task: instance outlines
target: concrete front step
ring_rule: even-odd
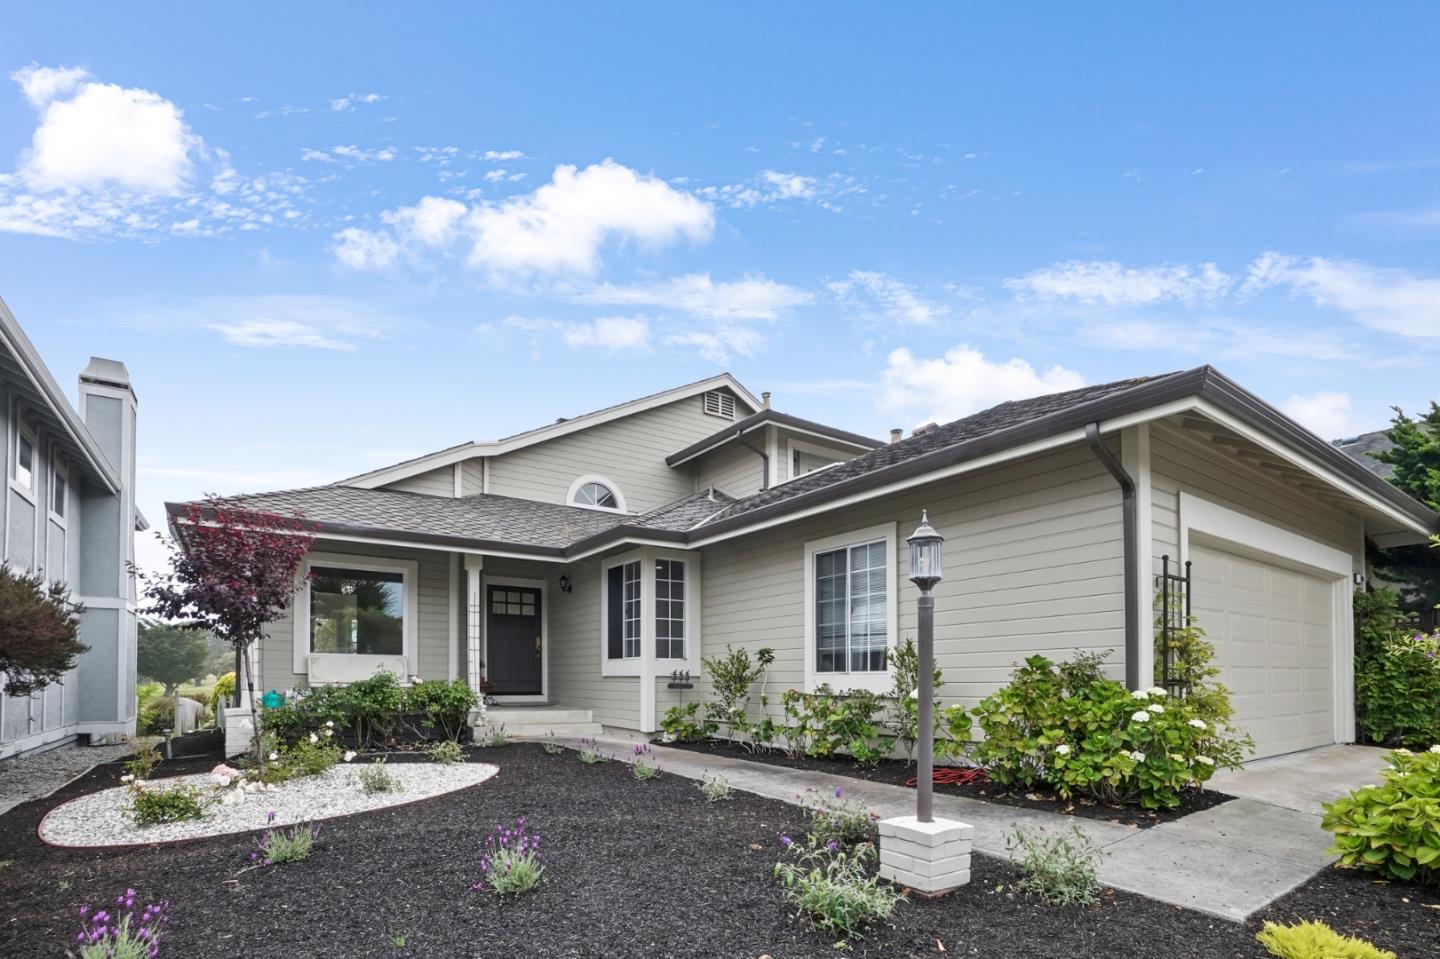
[[[503,731],[504,735],[513,739],[525,738],[544,739],[554,738],[564,740],[599,736],[604,729],[599,723],[531,723],[517,724],[505,722],[479,724],[472,727],[475,741],[483,741],[496,731]]]
[[[502,728],[506,736],[514,738],[575,738],[596,736],[602,732],[602,726],[594,721],[592,711],[552,706],[497,706],[488,708],[484,721],[472,716],[472,728],[477,742],[486,738]]]

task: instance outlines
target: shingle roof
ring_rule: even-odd
[[[1394,448],[1396,444],[1387,437],[1387,431],[1376,431],[1351,438],[1334,441],[1334,445],[1372,473],[1388,481],[1394,476],[1394,466],[1376,459],[1371,454],[1387,451]]]
[[[1155,377],[1139,377],[1021,400],[1005,402],[967,417],[934,427],[896,443],[885,445],[841,463],[813,472],[741,500],[712,519],[727,519],[769,506],[975,439],[1036,420],[1055,412],[1068,409],[1177,374]]]
[[[481,541],[556,550],[621,524],[628,518],[621,514],[490,494],[453,498],[383,489],[364,489],[342,486],[326,486],[232,497],[226,500],[253,509],[284,513],[298,513],[325,530],[367,532],[392,531],[432,538]]]
[[[883,445],[882,441],[770,409],[764,409],[741,419],[714,433],[666,457],[667,465],[674,467],[734,439],[739,435],[769,423],[792,428],[837,440],[847,445],[865,448],[874,448]]]
[[[640,516],[631,521],[633,525],[665,530],[682,531],[691,529],[736,502],[734,498],[716,489],[694,494]]]

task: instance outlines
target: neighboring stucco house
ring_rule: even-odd
[[[0,759],[86,736],[92,740],[135,733],[136,633],[135,590],[130,568],[134,558],[134,532],[145,527],[134,501],[136,401],[124,364],[92,357],[79,382],[79,410],[72,407],[8,308],[0,300],[0,409],[4,416],[5,495],[0,498],[1,557],[13,568],[33,571],[68,585],[72,597],[84,604],[79,639],[90,647],[65,679],[29,696],[9,697],[0,688]]]
[[[1014,664],[1030,653],[1108,652],[1116,674],[1148,687],[1153,661],[1152,593],[1163,557],[1193,563],[1193,611],[1214,642],[1241,721],[1264,756],[1353,738],[1350,594],[1364,571],[1364,542],[1418,542],[1437,528],[1437,516],[1209,367],[1010,402],[885,443],[777,412],[726,374],[493,442],[467,443],[322,487],[239,497],[249,507],[305,515],[320,531],[294,615],[271,629],[260,651],[263,685],[278,689],[356,678],[379,668],[427,678],[461,677],[492,692],[526,730],[548,720],[525,703],[567,707],[548,721],[577,720],[648,733],[681,694],[668,687],[672,671],[701,672],[701,659],[732,646],[775,650],[768,688],[889,688],[887,649],[914,630],[916,591],[907,578],[904,542],[925,508],[945,538],[945,578],[936,591],[936,648],[949,696],[971,704],[1005,682]],[[185,504],[169,505],[171,524],[184,520]]]

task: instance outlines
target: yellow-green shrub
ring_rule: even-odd
[[[1379,948],[1366,941],[1339,934],[1325,924],[1317,921],[1304,921],[1292,926],[1285,926],[1267,921],[1256,939],[1277,959],[1396,959],[1396,954]]]

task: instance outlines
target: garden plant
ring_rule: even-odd
[[[511,825],[498,825],[486,839],[482,851],[480,866],[482,877],[472,888],[477,891],[489,891],[501,896],[516,896],[535,889],[543,877],[545,868],[541,861],[541,836],[529,828],[525,818],[521,817]]]
[[[137,914],[135,889],[127,888],[109,906],[98,908],[83,906],[79,910],[81,928],[74,938],[74,949],[68,953],[74,959],[158,959],[169,912],[169,901],[144,905]]]
[[[1339,866],[1374,872],[1385,878],[1440,886],[1440,745],[1433,745],[1420,754],[1401,748],[1386,755],[1389,768],[1382,773],[1379,785],[1367,785],[1325,806],[1322,827],[1335,837],[1329,852],[1340,857]]]

